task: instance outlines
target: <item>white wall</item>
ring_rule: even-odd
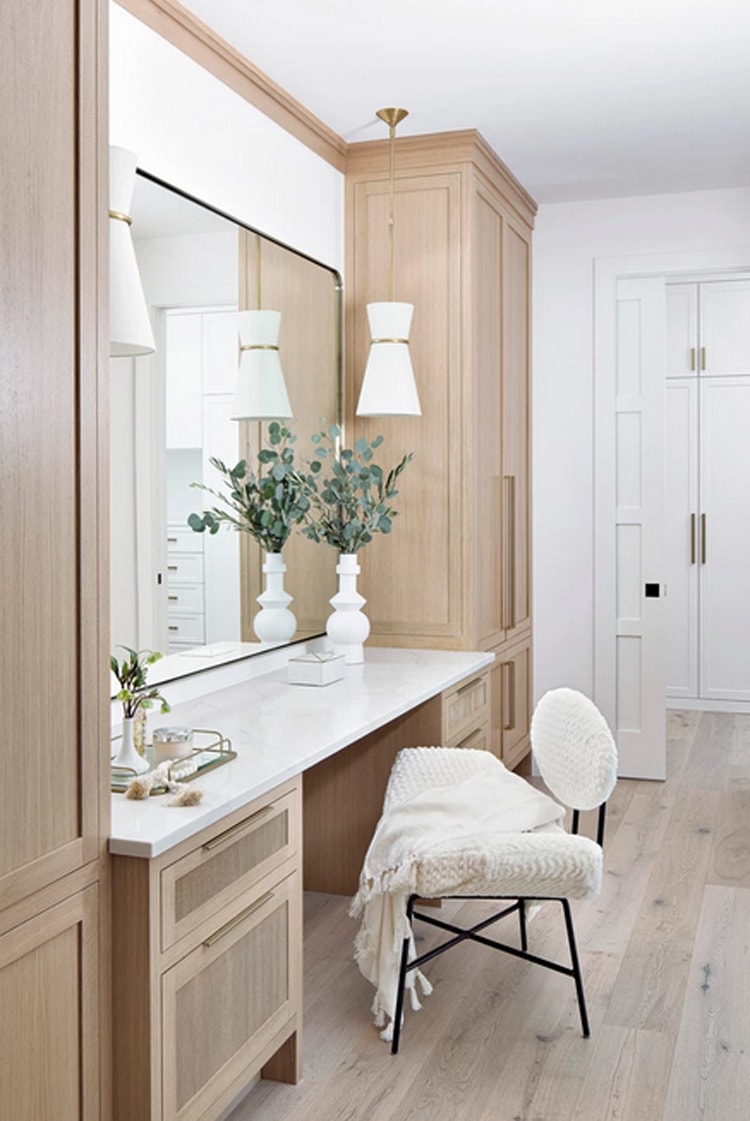
[[[134,150],[140,167],[238,219],[340,271],[343,263],[343,175],[205,70],[113,2],[110,6],[110,143]]]
[[[724,250],[728,261],[741,246],[750,246],[750,189],[740,189],[541,206],[534,239],[533,348],[534,688],[535,696],[563,683],[593,694],[593,615],[594,263],[598,258],[629,258],[646,273],[653,271],[655,256],[668,254],[675,273],[699,268],[707,250],[720,259]]]

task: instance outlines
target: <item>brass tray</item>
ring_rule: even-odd
[[[217,731],[197,728],[192,729],[193,736],[210,736],[208,743],[194,746],[190,754],[175,759],[167,772],[168,781],[182,783],[191,781],[208,772],[237,758],[237,752],[232,749],[230,740]],[[138,774],[129,768],[111,766],[111,792],[116,793],[123,793]],[[178,770],[191,760],[197,763],[196,770],[188,775],[172,777],[172,767]],[[155,795],[167,793],[169,788],[163,784],[154,784],[149,793]],[[150,765],[149,770],[154,769],[152,748],[149,744],[146,749],[146,758]],[[113,743],[122,737],[113,737]]]

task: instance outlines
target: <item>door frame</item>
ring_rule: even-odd
[[[616,679],[616,609],[614,508],[615,504],[615,445],[616,301],[618,280],[639,277],[660,277],[672,279],[688,274],[709,273],[732,275],[750,269],[750,246],[710,250],[699,250],[594,258],[594,338],[593,385],[594,445],[593,552],[594,572],[593,683],[594,699],[612,727],[616,727],[617,700]]]

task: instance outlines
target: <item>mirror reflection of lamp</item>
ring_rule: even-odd
[[[389,152],[390,158],[389,179],[388,246],[388,301],[368,304],[367,310],[371,336],[371,344],[356,411],[358,416],[421,416],[421,409],[409,349],[409,334],[413,310],[412,304],[393,301],[393,264],[394,200],[394,147],[396,126],[409,114],[402,108],[379,109],[376,115],[389,126]]]
[[[281,311],[261,309],[261,242],[258,236],[256,244],[257,309],[238,312],[239,339],[239,365],[237,385],[231,416],[232,420],[267,420],[292,418],[293,414],[285,383],[278,347],[281,318]]]
[[[109,188],[110,206],[109,210],[110,252],[110,343],[109,354],[114,357],[131,357],[155,352],[154,337],[141,282],[131,234],[130,208],[135,180],[136,155],[124,148],[111,146],[109,150]]]

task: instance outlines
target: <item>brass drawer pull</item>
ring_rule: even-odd
[[[177,537],[169,536],[168,535],[167,542],[170,543],[177,543],[178,539]]]
[[[459,696],[473,689],[477,686],[480,685],[483,679],[482,677],[477,677],[460,687],[456,692],[456,695]]]
[[[242,923],[245,919],[274,897],[274,891],[269,891],[263,896],[237,915],[218,930],[203,941],[204,948],[210,948],[232,930]]]
[[[507,722],[503,722],[503,730],[507,731],[514,730],[516,721],[515,702],[515,661],[503,662],[503,667],[508,669],[508,677],[507,688],[504,693],[503,700],[503,708],[507,698],[509,701],[508,707],[509,713]]]
[[[481,734],[483,730],[482,728],[476,728],[457,744],[457,748],[464,748]]]
[[[221,834],[204,843],[202,847],[204,851],[212,851],[245,831],[251,823],[254,823],[274,811],[274,805],[270,804],[257,811],[248,818],[243,820]]]

